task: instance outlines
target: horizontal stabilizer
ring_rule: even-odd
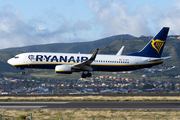
[[[166,57],[156,58],[152,58],[147,61],[151,62],[154,62],[163,61],[172,57],[170,56]]]

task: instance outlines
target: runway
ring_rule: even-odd
[[[99,110],[106,109],[123,110],[136,110],[140,109],[153,110],[180,110],[180,102],[0,102],[0,109],[86,109]]]

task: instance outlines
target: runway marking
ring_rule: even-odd
[[[47,108],[50,109],[54,109],[67,110],[73,110],[80,109],[85,110],[83,109],[94,110],[110,110],[108,109],[117,110],[180,110],[180,108],[92,108],[89,107],[85,108]],[[40,108],[43,109],[45,108]],[[45,109],[47,109],[46,107]]]
[[[46,108],[47,110],[49,104],[50,105],[57,105],[55,104],[59,105],[57,104],[61,105],[60,104],[64,105],[62,104],[67,104],[71,102],[0,102],[0,109],[41,109]]]
[[[29,108],[30,109],[36,108],[37,110],[37,108],[48,107],[46,106],[14,106],[10,105],[12,106],[0,106],[1,110],[2,108],[9,109],[21,109],[19,108],[24,109],[24,108],[27,109]]]
[[[8,104],[6,103],[11,104],[15,104],[20,103],[27,104],[25,103],[32,104],[66,104],[71,102],[0,102],[0,104]]]
[[[146,110],[180,110],[180,106],[179,108],[180,102],[71,102],[73,101],[68,102],[64,101],[65,102],[0,102],[0,109],[85,109],[98,110],[107,109],[124,110],[137,110],[141,109]]]

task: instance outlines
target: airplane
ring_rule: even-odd
[[[50,69],[55,69],[55,72],[61,74],[70,74],[74,72],[82,72],[81,78],[91,77],[92,76],[91,72],[94,71],[102,71],[113,72],[126,71],[130,71],[145,68],[149,68],[156,65],[162,64],[164,60],[168,59],[172,56],[165,57],[161,57],[166,40],[168,34],[169,28],[170,27],[163,27],[147,44],[141,51],[126,55],[122,55],[123,50],[124,46],[120,49],[116,55],[108,55],[98,54],[98,48],[92,55],[90,54],[83,54],[77,53],[79,54],[65,53],[57,53],[39,52],[35,52],[23,53],[19,54],[12,58],[7,61],[10,65],[14,66],[17,68],[22,70],[22,74],[26,74],[25,73],[24,69],[27,68]]]

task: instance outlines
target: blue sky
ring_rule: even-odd
[[[170,27],[170,34],[176,34],[180,35],[180,0],[0,0],[0,39],[1,43],[0,45],[0,49],[11,47],[18,47],[22,46],[42,44],[53,43],[63,43],[76,42],[91,41],[99,39],[110,36],[121,34],[129,34],[138,37],[142,35],[154,35],[164,26]]]

